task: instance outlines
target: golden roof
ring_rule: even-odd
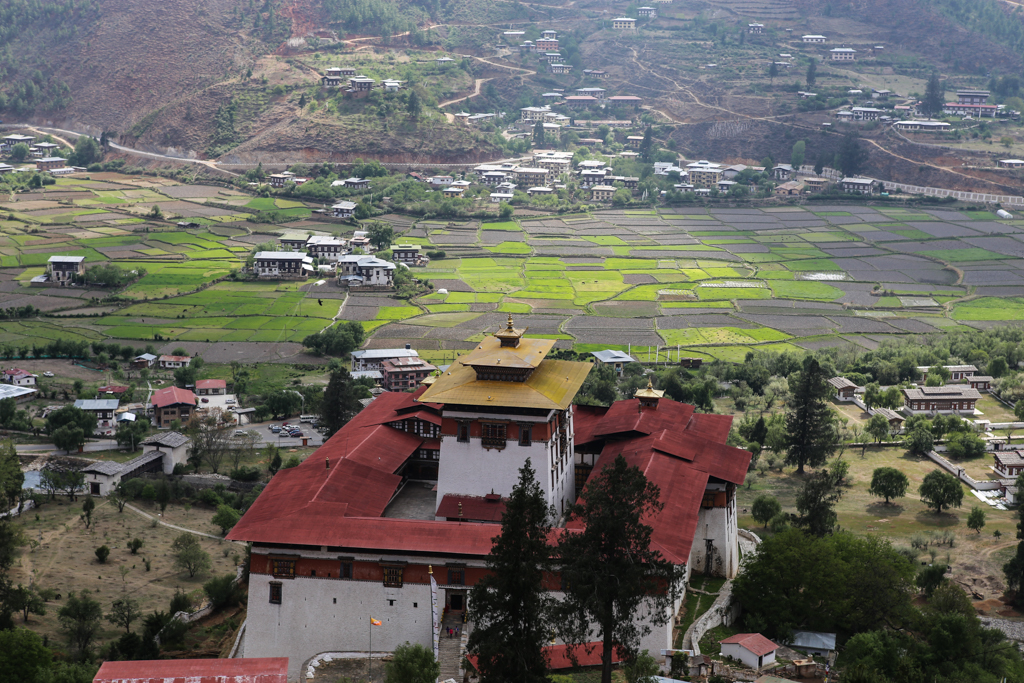
[[[522,337],[526,331],[526,328],[515,328],[513,318],[511,313],[508,314],[507,326],[505,329],[495,333],[494,337],[502,341],[504,345],[518,346]]]
[[[477,380],[475,369],[467,364],[454,363],[445,374],[437,379],[417,400],[421,402],[432,403],[553,409],[564,410],[569,406],[593,366],[589,363],[553,360],[548,359],[539,364],[526,380],[521,382],[511,381]]]
[[[659,399],[664,397],[665,392],[662,390],[658,390],[654,389],[651,379],[649,377],[647,388],[639,389],[634,393],[634,398],[648,398]]]
[[[495,335],[484,339],[473,352],[459,358],[457,362],[464,365],[487,367],[507,367],[524,369],[537,368],[554,345],[556,341],[545,339],[521,339],[517,346],[509,346],[504,344],[502,340]]]

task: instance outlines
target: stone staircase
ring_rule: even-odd
[[[440,680],[454,679],[458,681],[462,681],[461,664],[465,649],[465,645],[468,638],[466,631],[467,624],[462,624],[462,612],[449,612],[442,621],[439,645]],[[448,638],[447,627],[460,627],[464,631],[457,637]]]

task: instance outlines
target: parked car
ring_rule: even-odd
[[[235,430],[234,435],[236,437],[240,437],[245,436],[246,432],[243,430]]]
[[[204,403],[209,403],[209,399],[204,397],[205,398],[201,398],[201,402]]]
[[[54,377],[54,373],[53,373],[49,371],[45,371],[43,374],[44,377]]]
[[[225,403],[226,405],[230,405],[235,404],[235,399],[225,399]]]
[[[276,426],[275,424],[271,424],[269,425],[268,426],[268,430],[269,430],[273,431]]]
[[[281,428],[276,426],[273,426],[269,429],[271,429],[272,433],[277,434],[281,433]]]
[[[293,438],[302,438],[304,435],[302,431],[296,430],[294,431],[289,433],[289,436]]]

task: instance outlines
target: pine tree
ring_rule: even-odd
[[[547,683],[547,662],[542,650],[550,636],[549,595],[544,585],[544,574],[550,561],[548,510],[529,457],[519,471],[519,482],[513,489],[502,516],[501,532],[495,539],[486,563],[490,573],[473,587],[469,603],[475,625],[468,643],[469,652],[477,656],[477,668],[484,683]]]
[[[639,148],[639,156],[640,160],[646,163],[652,162],[653,141],[652,138],[652,127],[648,126],[645,131],[644,135]]]
[[[771,83],[773,83],[774,79],[778,74],[778,67],[774,60],[772,61],[769,68],[769,74]]]
[[[542,120],[538,120],[534,127],[534,131],[533,135],[534,139],[534,144],[537,146],[541,146],[545,144],[545,132]]]
[[[813,87],[816,81],[817,60],[812,59],[808,66],[806,74],[806,83],[808,87]]]
[[[857,175],[862,171],[868,160],[868,153],[861,145],[857,137],[852,134],[848,134],[843,140],[837,155],[837,161],[839,170],[847,177],[853,177]]]
[[[942,111],[945,97],[944,89],[940,83],[937,73],[933,72],[928,81],[923,99],[920,106],[921,111],[930,117]]]
[[[329,382],[322,399],[320,418],[326,429],[325,435],[327,439],[339,430],[363,408],[359,402],[359,393],[355,389],[352,378],[347,370],[339,367],[332,371]]]
[[[786,419],[788,450],[786,458],[787,464],[796,465],[798,473],[803,473],[805,466],[817,467],[825,463],[835,450],[837,442],[837,436],[833,423],[832,412],[828,404],[829,394],[828,375],[815,358],[808,356],[796,381],[790,383],[792,390],[789,412]]]
[[[556,556],[561,566],[565,598],[553,611],[555,622],[564,641],[575,648],[592,640],[592,632],[596,630],[602,642],[602,683],[611,683],[612,655],[614,649],[628,661],[637,657],[640,641],[651,632],[652,626],[664,624],[683,572],[651,547],[653,528],[643,522],[661,511],[660,490],[636,467],[631,465],[620,455],[587,483],[579,503],[569,507],[569,523],[582,526],[582,531],[562,534]]]

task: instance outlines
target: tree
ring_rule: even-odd
[[[212,566],[211,558],[208,553],[203,550],[197,538],[189,533],[182,533],[172,543],[171,549],[174,557],[174,567],[188,572],[190,578],[207,572]]]
[[[867,162],[868,158],[868,153],[860,143],[856,135],[849,133],[843,139],[840,145],[838,153],[838,160],[839,170],[847,177],[854,177],[861,173]]]
[[[499,216],[502,220],[506,221],[512,218],[514,214],[514,207],[507,202],[499,202]]]
[[[19,162],[24,161],[29,156],[30,150],[29,146],[25,143],[17,143],[12,149],[10,155],[13,160]]]
[[[834,475],[828,471],[821,471],[811,476],[797,495],[796,506],[800,516],[798,523],[812,534],[818,536],[823,536],[833,533],[836,527],[838,518],[834,508],[844,494]]]
[[[96,139],[88,135],[80,135],[75,143],[74,152],[68,157],[68,165],[84,167],[97,162],[103,158],[103,152],[99,143]]]
[[[889,467],[883,467],[874,469],[869,489],[869,494],[884,498],[885,504],[889,504],[891,498],[900,498],[904,497],[909,487],[909,480],[903,472],[895,468]]]
[[[214,408],[203,412],[197,411],[192,413],[184,430],[191,440],[189,460],[198,469],[199,464],[206,463],[216,474],[230,446],[230,436],[227,430],[223,429],[223,414],[220,408]]]
[[[788,448],[786,463],[797,465],[797,472],[803,474],[805,466],[817,467],[825,463],[835,450],[838,438],[836,431],[833,427],[832,412],[828,404],[830,394],[829,375],[813,356],[807,356],[795,384],[791,382],[792,391],[789,405],[790,411],[786,417],[786,424]]]
[[[940,83],[939,78],[937,73],[933,72],[930,77],[927,83],[924,96],[918,108],[927,116],[931,117],[941,112],[945,103],[945,89]]]
[[[86,528],[91,527],[91,516],[96,505],[94,500],[91,495],[86,497],[86,499],[83,503],[82,509],[86,524]]]
[[[10,592],[10,607],[14,610],[22,612],[24,622],[28,623],[30,613],[42,616],[47,613],[45,602],[33,586],[26,588],[19,584],[17,588]]]
[[[50,436],[58,429],[66,426],[79,428],[86,435],[91,435],[96,431],[97,419],[94,413],[85,411],[72,405],[68,405],[49,414],[45,422],[45,431]],[[75,393],[81,393],[84,389],[76,386]],[[82,381],[77,379],[76,383]]]
[[[9,439],[0,444],[0,501],[6,501],[6,508],[12,507],[20,495],[24,484],[24,474],[21,470],[19,458],[13,440]]]
[[[875,414],[870,419],[866,427],[866,431],[875,439],[876,443],[879,443],[889,436],[889,422],[883,415]]]
[[[981,530],[985,528],[985,511],[976,505],[971,508],[971,514],[967,515],[967,528],[978,532],[979,536],[981,534]]]
[[[812,58],[808,66],[805,79],[808,87],[813,87],[816,81],[817,60]]]
[[[932,470],[924,479],[919,488],[920,499],[930,507],[935,507],[936,514],[941,514],[945,507],[960,507],[963,496],[963,489],[958,478],[950,474],[945,473],[939,470]]]
[[[602,683],[610,683],[613,647],[628,661],[636,656],[639,643],[651,630],[651,626],[664,623],[682,574],[680,569],[651,547],[652,528],[644,522],[662,509],[657,486],[648,481],[640,469],[629,465],[620,454],[614,462],[591,478],[578,502],[567,509],[568,526],[581,525],[582,531],[562,534],[557,549],[557,559],[561,567],[566,599],[554,609],[556,627],[570,648],[570,657],[574,657],[574,648],[589,641],[592,625],[602,640]]]
[[[769,522],[774,517],[782,511],[781,505],[776,498],[768,494],[760,494],[753,502],[751,509],[752,516],[754,520],[763,524],[766,529]]]
[[[338,367],[331,372],[330,378],[321,403],[320,414],[320,422],[325,426],[325,435],[327,439],[338,431],[362,409],[359,399],[363,397],[364,389],[354,381],[348,371],[342,367]]]
[[[95,549],[95,554],[100,564],[104,564],[108,558],[111,552],[109,547],[105,545],[101,545],[101,546]]]
[[[111,611],[106,617],[108,621],[116,626],[121,626],[125,628],[127,633],[131,631],[131,624],[142,616],[138,601],[129,596],[125,596],[114,601],[111,606]]]
[[[218,609],[237,604],[241,599],[242,595],[242,591],[234,574],[227,574],[219,577],[215,577],[204,584],[203,589],[209,599],[214,609]]]
[[[115,438],[119,447],[127,449],[134,452],[139,444],[146,436],[149,430],[149,424],[147,420],[137,420],[133,422],[123,422],[117,429],[115,433]]]
[[[431,650],[419,644],[410,644],[408,641],[396,648],[390,661],[385,664],[385,683],[434,683],[440,675],[440,665],[435,659]]]
[[[934,446],[933,436],[929,430],[922,427],[918,427],[911,430],[904,441],[904,444],[911,453],[920,457],[926,454],[932,450]]]
[[[652,128],[649,124],[646,129],[638,150],[640,160],[645,163],[653,163],[653,147]]]
[[[316,334],[308,336],[303,340],[303,346],[312,350],[315,354],[347,357],[350,353],[362,344],[365,334],[363,326],[358,321],[349,321],[332,326]]]
[[[550,636],[550,599],[544,585],[544,572],[549,569],[550,551],[547,540],[551,530],[546,502],[528,457],[519,471],[519,480],[508,499],[502,517],[500,534],[494,537],[491,551],[487,558],[488,573],[473,586],[469,603],[475,626],[468,641],[468,650],[477,657],[477,668],[484,683],[547,683],[547,662],[542,650]]]
[[[542,120],[538,120],[534,126],[533,137],[534,146],[539,147],[545,145],[545,132],[544,125]]]
[[[4,683],[20,683],[33,681],[46,682],[44,674],[49,672],[53,653],[45,644],[39,635],[27,629],[18,628],[0,631],[0,680]]]
[[[626,662],[623,668],[623,672],[627,683],[656,683],[660,672],[660,666],[648,650],[643,650],[634,660]]]
[[[394,230],[390,224],[380,221],[372,221],[367,228],[367,237],[369,241],[378,251],[386,249],[394,242]]]
[[[825,157],[820,152],[815,163],[814,170],[816,176],[820,177],[824,169],[825,165]]]
[[[950,436],[947,442],[947,453],[952,457],[957,459],[974,458],[980,457],[984,455],[986,446],[985,441],[981,439],[978,435],[972,432],[956,432]]]
[[[795,630],[838,632],[844,636],[875,628],[898,628],[910,605],[912,583],[915,575],[913,563],[898,553],[888,541],[874,537],[860,537],[844,532],[817,538],[798,529],[789,529],[763,540],[756,555],[745,561],[744,569],[734,581],[733,594],[743,606],[747,626],[769,637],[783,637]]]
[[[76,450],[85,443],[85,434],[79,427],[65,426],[55,430],[51,435],[54,444],[57,448],[69,453],[73,450]]]
[[[141,549],[144,545],[144,541],[138,538],[134,538],[126,544],[132,555],[136,555],[139,549]]]
[[[791,154],[791,165],[795,172],[800,169],[804,163],[806,144],[804,140],[798,140],[793,146]]]
[[[413,89],[409,94],[406,104],[406,109],[409,116],[415,119],[418,118],[422,110],[422,103],[419,94]]]
[[[770,64],[768,73],[770,78],[770,82],[773,84],[774,79],[778,74],[778,67],[774,59]]]
[[[60,630],[68,640],[69,644],[77,650],[80,657],[85,658],[90,646],[98,633],[103,616],[102,608],[99,602],[93,599],[88,589],[84,589],[77,593],[70,592],[64,606],[58,612],[58,621]]]
[[[212,520],[213,523],[221,528],[223,535],[236,525],[241,516],[237,510],[227,505],[222,504],[217,506],[217,511]]]
[[[68,495],[69,500],[73,500],[75,496],[84,486],[85,477],[81,470],[84,464],[82,461],[73,458],[57,457],[51,457],[41,473],[41,483],[44,488],[51,493],[51,498],[59,491]]]

